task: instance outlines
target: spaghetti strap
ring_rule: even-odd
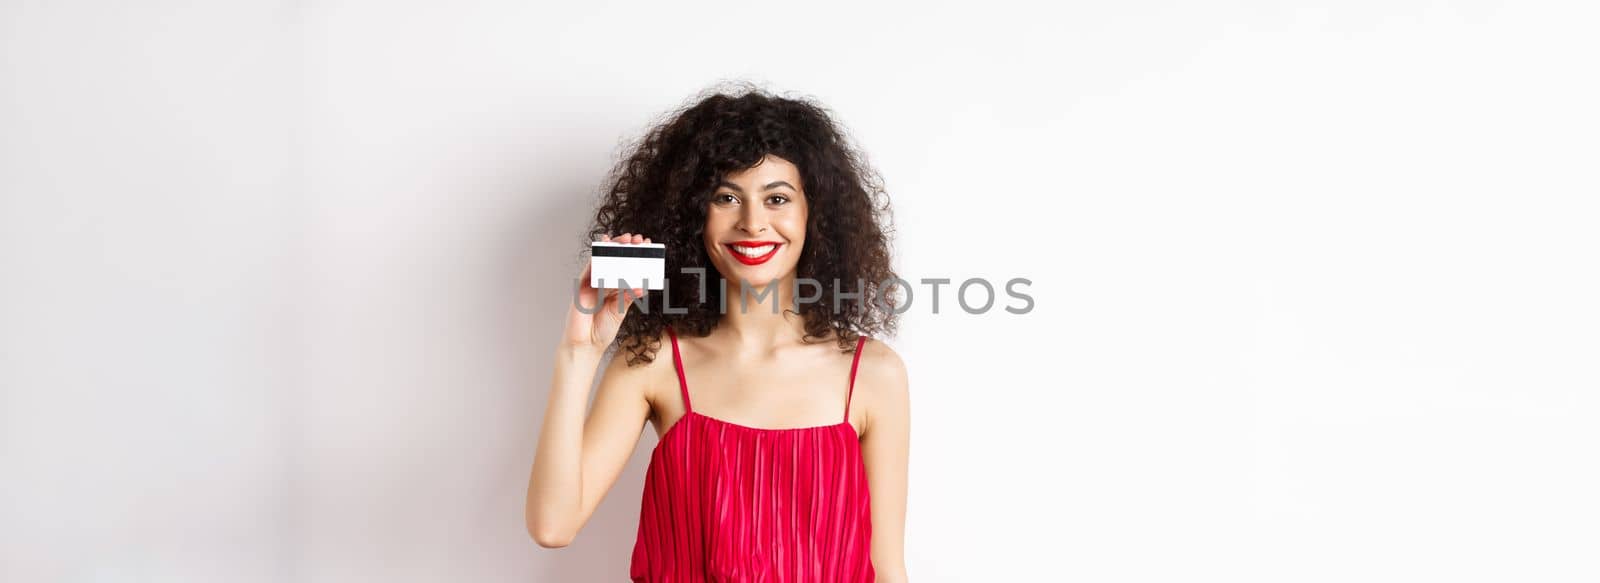
[[[849,411],[851,402],[853,399],[853,388],[860,357],[865,343],[869,338],[866,336],[860,336],[858,341],[852,364],[849,383],[849,392],[847,395],[847,403],[843,423],[849,423]]]
[[[680,391],[685,408],[685,414],[692,411],[686,379],[675,332],[670,325],[666,327],[672,344],[674,365],[675,367],[680,386]]]

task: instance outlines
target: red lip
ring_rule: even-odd
[[[730,249],[730,254],[738,261],[746,265],[759,265],[766,262],[776,255],[782,244],[770,241],[741,241],[726,244]],[[737,251],[737,247],[762,247],[760,246],[772,245],[773,249],[766,254],[756,257],[748,257]]]

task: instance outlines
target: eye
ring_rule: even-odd
[[[722,193],[714,196],[712,202],[722,204],[720,203],[730,202],[734,203],[738,202],[736,196],[730,193]]]
[[[789,200],[788,197],[781,195],[774,195],[768,198],[769,201],[776,200],[781,201],[778,205],[788,204]]]

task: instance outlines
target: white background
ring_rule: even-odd
[[[897,268],[908,278],[1031,278],[1032,313],[966,315],[943,288],[939,315],[918,295],[893,345],[909,364],[914,413],[907,555],[916,582],[1071,581],[1098,582],[1596,581],[1600,540],[1599,203],[1599,11],[1586,2],[1112,2],[1044,4],[353,2],[5,2],[0,10],[0,580],[33,581],[625,581],[650,431],[620,481],[571,548],[542,550],[523,531],[523,495],[568,290],[598,186],[624,142],[698,91],[722,79],[747,79],[830,106],[884,175],[897,212]]]

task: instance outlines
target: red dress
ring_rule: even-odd
[[[776,429],[755,428],[700,415],[692,409],[675,331],[668,329],[686,413],[662,436],[652,453],[645,481],[637,536],[629,574],[634,583],[851,583],[875,581],[869,550],[871,533],[869,494],[858,435],[848,419],[856,369],[866,337],[859,338],[850,374],[844,420],[834,425]]]

